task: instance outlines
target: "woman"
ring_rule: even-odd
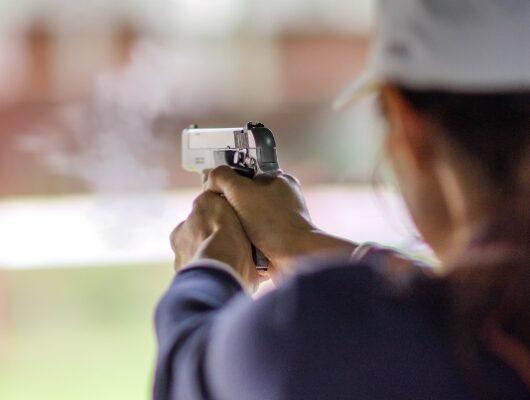
[[[323,233],[312,224],[297,181],[285,174],[271,180],[247,180],[224,166],[213,170],[188,219],[176,228],[171,237],[178,274],[157,308],[156,325],[160,348],[154,395],[159,399],[530,399],[530,96],[530,6],[527,1],[432,0],[380,1],[380,28],[376,39],[371,80],[348,91],[348,100],[376,87],[387,124],[386,149],[402,192],[419,231],[444,264],[438,275],[391,250],[372,245],[352,243]],[[270,259],[273,277],[280,282],[277,290],[253,302],[242,288],[253,286],[259,279],[251,260],[251,241]],[[323,256],[335,261],[307,261],[309,256]]]

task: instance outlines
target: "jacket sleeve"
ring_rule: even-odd
[[[288,346],[289,337],[278,338],[285,332],[286,310],[289,300],[279,295],[267,296],[254,302],[243,289],[235,276],[213,264],[205,262],[187,269],[177,275],[160,301],[155,314],[155,327],[159,346],[153,396],[155,400],[208,399],[262,399],[273,395],[272,391],[280,389],[281,372],[269,366],[278,365],[282,352],[282,345]],[[278,310],[280,302],[282,311]]]

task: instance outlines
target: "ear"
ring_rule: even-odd
[[[395,147],[412,161],[417,168],[421,169],[430,168],[435,155],[434,134],[434,125],[431,120],[414,109],[397,89],[391,86],[385,86],[382,90],[382,98],[387,118],[390,124],[391,146]]]

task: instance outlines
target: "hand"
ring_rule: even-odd
[[[191,213],[186,220],[175,228],[170,237],[171,246],[175,254],[175,267],[177,271],[184,267],[192,261],[204,258],[214,259],[225,263],[232,267],[242,278],[244,282],[252,286],[258,283],[259,277],[253,262],[251,252],[251,245],[234,211],[227,201],[218,194],[206,191],[195,199]]]
[[[260,249],[271,262],[273,270],[287,272],[296,258],[321,253],[340,253],[349,255],[355,249],[356,245],[348,241],[337,238],[322,232],[313,225],[298,182],[294,177],[281,173],[277,177],[259,176],[253,180],[241,176],[228,167],[222,166],[211,171],[205,184],[207,189],[224,195],[235,211],[248,237],[255,246]]]

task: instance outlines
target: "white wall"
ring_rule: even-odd
[[[246,29],[259,34],[268,34],[280,31],[330,31],[346,33],[364,32],[370,28],[375,0],[170,0],[91,0],[90,2],[78,0],[5,0],[0,3],[0,29],[5,30],[15,29],[36,18],[50,19],[57,30],[65,32],[90,32],[111,29],[117,21],[131,21],[152,31],[160,32],[210,36],[229,35]]]

